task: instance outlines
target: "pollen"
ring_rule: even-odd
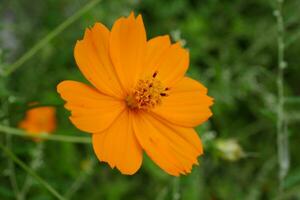
[[[127,96],[126,101],[127,106],[131,109],[137,109],[148,110],[153,108],[161,104],[162,102],[163,97],[169,96],[166,92],[170,89],[164,87],[160,80],[157,79],[157,72],[156,72],[150,77],[148,77],[144,79],[140,79],[137,83],[131,94]]]

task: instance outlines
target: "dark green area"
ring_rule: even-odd
[[[261,200],[278,198],[278,177],[276,129],[277,85],[277,38],[276,19],[273,14],[276,6],[276,0],[233,0],[229,1],[212,0],[104,0],[59,35],[32,58],[8,77],[0,77],[0,123],[15,127],[22,118],[29,102],[36,102],[48,105],[56,105],[58,112],[58,127],[57,134],[85,136],[68,121],[69,114],[63,107],[63,102],[56,92],[56,85],[63,80],[72,80],[85,81],[75,64],[73,50],[76,40],[81,39],[86,28],[99,21],[110,27],[115,20],[121,16],[127,16],[132,10],[143,15],[148,38],[170,33],[174,40],[185,42],[185,47],[190,50],[190,68],[187,74],[207,85],[210,96],[214,97],[213,116],[209,121],[197,129],[204,142],[205,154],[201,159],[200,166],[194,167],[191,175],[174,178],[161,171],[149,158],[145,158],[141,169],[133,176],[123,176],[116,170],[110,169],[108,165],[96,161],[91,145],[45,141],[41,168],[36,172],[61,194],[65,194],[76,179],[81,176],[85,179],[76,192],[71,194],[71,198],[76,200],[117,199],[151,200],[156,199],[177,199],[177,192],[182,200]],[[0,70],[6,68],[58,25],[88,2],[76,0],[0,0]],[[284,194],[281,199],[295,200],[300,198],[300,160],[299,154],[300,86],[299,82],[300,72],[300,0],[285,0],[283,12],[286,31],[285,38],[286,46],[285,55],[288,66],[284,74],[284,83],[285,95],[291,97],[285,106],[287,129],[289,135],[290,169],[284,181]],[[231,161],[225,160],[216,146],[217,141],[235,138],[247,156]],[[36,144],[30,140],[18,137],[12,137],[12,150],[20,158],[29,164]],[[8,159],[0,153],[0,199],[6,200],[15,199],[7,174]],[[37,182],[34,182],[26,197],[31,200],[50,200],[55,198]],[[16,167],[17,182],[22,185],[26,174],[21,168]],[[7,138],[1,132],[0,141],[4,142]]]

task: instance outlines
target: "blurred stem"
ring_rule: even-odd
[[[263,188],[263,185],[266,184],[267,179],[269,175],[274,169],[275,168],[277,163],[276,156],[275,156],[273,157],[272,157],[268,160],[265,161],[263,165],[258,172],[256,176],[253,180],[249,188],[248,194],[246,200],[255,200],[259,199],[262,191],[261,192],[261,188]]]
[[[41,167],[41,165],[43,158],[43,153],[44,143],[42,142],[38,142],[36,146],[32,155],[32,160],[30,164],[30,168],[35,171],[39,168]],[[20,198],[21,200],[25,200],[26,198],[26,196],[29,190],[32,185],[33,182],[32,177],[27,174],[22,188],[20,191]]]
[[[284,70],[287,66],[286,62],[284,60],[284,52],[285,48],[284,39],[284,31],[285,33],[284,24],[282,13],[283,11],[283,4],[284,0],[277,0],[277,5],[276,9],[274,13],[276,17],[277,21],[277,33],[278,55],[278,63],[277,86],[278,94],[277,117],[277,145],[278,157],[279,171],[278,175],[279,179],[279,195],[283,195],[283,182],[285,177],[288,172],[289,166],[288,138],[284,120],[284,85],[283,87],[284,82],[284,78],[283,74]]]
[[[297,31],[297,32],[290,37],[286,43],[286,46],[290,46],[291,45],[297,40],[300,38],[300,30]]]
[[[25,200],[28,192],[30,188],[32,185],[32,178],[27,174],[24,184],[20,193],[20,200]]]
[[[300,103],[300,96],[295,96],[293,97],[285,97],[284,102],[286,104],[293,104]]]
[[[162,200],[166,199],[166,197],[168,192],[168,188],[166,185],[165,187],[161,189],[161,190],[158,194],[156,198],[156,200]]]
[[[273,199],[276,200],[288,200],[299,199],[300,195],[300,186],[299,184],[291,188],[288,191],[287,190],[283,196],[277,196]]]
[[[290,112],[288,116],[286,118],[286,122],[287,120],[289,124],[294,123],[298,123],[300,120],[300,113],[299,112],[297,113]]]
[[[174,177],[173,180],[173,189],[172,193],[173,192],[172,196],[172,200],[179,200],[180,198],[180,190],[179,192],[180,184],[180,177]]]
[[[89,176],[92,174],[94,165],[95,165],[96,161],[95,159],[90,159],[88,165],[83,170],[73,183],[69,188],[65,194],[64,197],[67,199],[71,199],[71,198],[80,188]]]
[[[52,194],[58,199],[61,200],[65,200],[52,186],[40,177],[22,161],[11,151],[6,147],[1,144],[0,143],[0,147],[3,153],[12,160],[16,163],[22,168],[30,175],[34,178],[42,185]]]
[[[21,66],[32,57],[37,53],[45,46],[54,38],[57,36],[69,26],[82,16],[84,14],[91,9],[98,3],[102,0],[93,0],[79,10],[74,14],[67,19],[58,26],[42,39],[22,56],[14,63],[8,68],[3,71],[3,75],[6,76],[10,75],[13,72]]]
[[[7,134],[20,136],[25,137],[38,138],[48,140],[58,141],[63,142],[82,143],[91,143],[91,139],[88,137],[67,136],[63,135],[42,134],[38,134],[34,135],[26,133],[26,132],[19,129],[13,128],[6,126],[0,124],[0,133],[4,133]]]
[[[8,159],[8,175],[11,186],[16,199],[16,200],[20,200],[20,192],[17,180],[14,163],[13,162],[11,159]],[[10,135],[6,135],[5,138],[5,145],[8,149],[11,149],[13,145],[12,144],[12,136]],[[1,105],[1,110],[5,116],[7,112],[8,114],[8,101],[4,100],[3,101]],[[9,121],[2,118],[1,123],[8,124],[9,124]],[[0,143],[3,145],[4,145],[4,144]]]
[[[10,158],[8,161],[9,175],[9,179],[14,193],[17,200],[20,200],[20,192],[17,181],[16,177],[15,168],[13,161]],[[11,149],[11,135],[6,135],[6,143],[7,149]]]

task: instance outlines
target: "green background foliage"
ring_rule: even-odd
[[[288,0],[284,2],[283,15],[285,30],[285,59],[287,66],[284,72],[284,87],[286,99],[284,120],[289,140],[290,169],[283,182],[284,193],[279,194],[276,130],[277,88],[277,27],[274,12],[277,2],[269,0],[234,0],[230,1],[210,0],[103,0],[83,15],[79,19],[44,46],[36,54],[8,76],[0,76],[0,123],[14,128],[23,117],[30,102],[38,102],[44,105],[52,105],[57,107],[58,128],[55,134],[74,136],[87,136],[72,125],[68,120],[69,112],[63,108],[63,103],[56,91],[56,85],[63,80],[75,80],[86,82],[76,66],[73,55],[73,49],[76,41],[82,38],[85,29],[99,21],[110,27],[117,18],[128,15],[132,10],[143,15],[148,37],[152,38],[158,35],[170,34],[174,41],[180,41],[190,52],[190,68],[187,74],[208,86],[209,95],[214,97],[213,118],[196,129],[204,142],[205,154],[200,160],[200,166],[194,167],[191,174],[177,178],[171,177],[159,169],[149,158],[145,157],[142,168],[134,176],[125,176],[105,164],[98,162],[89,144],[76,144],[64,142],[46,141],[42,144],[43,153],[39,156],[40,166],[34,171],[67,199],[83,200],[108,199],[176,199],[191,200],[198,199],[219,200],[300,199],[300,167],[299,150],[300,90],[299,86],[300,68],[300,0]],[[21,56],[65,20],[89,2],[85,0],[0,0],[0,72],[4,71]],[[3,145],[11,141],[11,150],[28,165],[37,157],[37,144],[26,138],[1,134],[0,140]],[[11,174],[9,158],[0,153],[0,199],[8,200],[16,198],[9,180]],[[245,153],[230,161],[216,145],[218,141],[225,141],[233,138]],[[55,199],[42,185],[33,180],[26,199],[35,200],[46,200]],[[15,173],[17,182],[20,188],[26,178],[26,172],[15,164]]]

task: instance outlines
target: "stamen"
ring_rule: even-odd
[[[162,102],[162,98],[167,96],[169,95],[165,92],[170,89],[169,88],[165,88],[162,84],[156,77],[158,73],[159,72],[155,72],[152,76],[153,77],[148,77],[144,79],[140,79],[130,95],[126,98],[126,103],[129,108],[134,110],[139,109],[148,110],[153,108],[156,106],[160,105]]]
[[[156,70],[152,76],[154,79],[156,77],[158,72]]]

